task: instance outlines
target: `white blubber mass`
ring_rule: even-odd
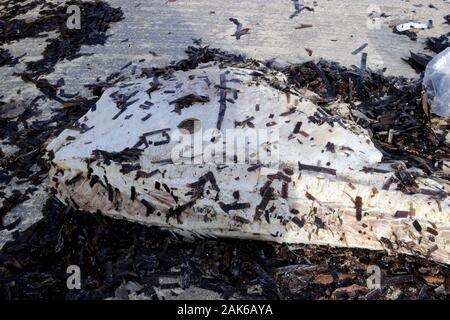
[[[251,69],[220,66],[210,63],[188,71],[179,71],[123,84],[105,91],[98,104],[77,122],[76,128],[63,131],[47,148],[51,159],[51,180],[61,200],[80,210],[96,212],[145,224],[167,228],[184,235],[243,238],[292,243],[319,244],[346,247],[356,247],[419,255],[450,264],[450,215],[447,185],[429,178],[413,177],[401,162],[382,163],[382,154],[373,144],[368,132],[354,123],[336,116],[331,116],[307,98],[305,94],[289,87],[283,74],[272,71],[263,72]]]

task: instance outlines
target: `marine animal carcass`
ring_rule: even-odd
[[[105,91],[97,105],[78,121],[75,128],[65,130],[47,146],[51,161],[51,180],[61,200],[80,210],[96,212],[149,225],[163,227],[187,235],[244,238],[289,243],[299,243],[364,248],[421,255],[441,262],[450,263],[450,214],[447,184],[423,177],[418,169],[406,169],[402,162],[382,162],[382,154],[374,145],[368,132],[352,122],[329,114],[310,100],[310,96],[287,86],[284,75],[275,71],[264,72],[250,68],[224,67],[212,62],[187,71],[177,71],[121,84]]]

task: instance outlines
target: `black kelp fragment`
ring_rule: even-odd
[[[223,73],[220,76],[220,84],[222,87],[222,89],[220,89],[220,96],[219,101],[220,105],[217,123],[217,129],[220,130],[222,125],[223,120],[227,106],[226,103],[227,93],[226,86],[226,75],[227,74]]]
[[[250,29],[251,28],[242,28],[242,24],[235,18],[230,18],[228,19],[236,25],[236,30],[234,34],[232,35],[234,36],[239,40],[241,36],[249,33]]]
[[[187,187],[194,188],[204,188],[207,182],[210,182],[212,186],[215,191],[219,192],[220,190],[219,186],[218,186],[215,178],[213,173],[211,171],[200,177],[198,181],[187,185],[189,186]]]
[[[356,55],[357,54],[364,50],[368,45],[368,43],[365,43],[359,47],[352,52],[352,55]]]
[[[33,37],[37,37],[44,32],[59,31],[59,37],[48,39],[48,44],[43,53],[43,58],[37,61],[31,61],[27,63],[27,70],[21,74],[22,78],[26,78],[32,82],[37,82],[39,77],[54,71],[55,64],[63,59],[72,60],[86,54],[79,53],[82,45],[89,45],[104,44],[108,37],[106,33],[111,23],[121,21],[123,14],[120,8],[112,8],[105,2],[97,1],[99,2],[82,2],[77,4],[81,10],[81,30],[73,30],[66,28],[66,22],[69,16],[66,5],[46,3],[46,9],[40,11],[40,15],[37,19],[30,21],[23,19],[16,19],[11,16],[18,13],[12,10],[0,15],[0,20],[6,22],[0,26],[0,43],[8,43],[12,41]],[[35,6],[37,2],[29,6],[31,7]]]
[[[317,166],[311,165],[301,164],[299,161],[299,170],[305,170],[323,173],[334,175],[336,175],[336,171],[337,170],[324,167]]]
[[[155,212],[156,208],[150,203],[147,200],[143,199],[142,198],[141,203],[146,207],[147,211],[147,214],[151,214]]]
[[[181,114],[181,110],[189,107],[196,103],[204,103],[209,102],[209,97],[205,96],[202,96],[194,94],[190,94],[185,96],[184,96],[169,102],[170,105],[175,104],[175,108],[174,112]]]
[[[229,213],[229,211],[236,210],[242,210],[250,208],[250,203],[239,203],[237,202],[229,204],[224,204],[223,202],[219,202],[219,205],[221,208],[225,213]]]

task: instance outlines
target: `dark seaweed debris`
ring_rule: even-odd
[[[385,160],[392,159],[403,160],[410,164],[423,168],[428,172],[441,157],[448,157],[449,149],[445,142],[443,137],[437,137],[431,128],[428,118],[420,104],[422,88],[420,80],[410,80],[400,77],[388,77],[368,70],[362,82],[358,69],[344,67],[327,61],[320,61],[314,65],[310,64],[293,65],[284,71],[289,77],[291,83],[300,88],[307,88],[325,98],[329,97],[329,92],[335,92],[335,97],[331,100],[339,99],[348,103],[355,109],[361,112],[369,119],[370,123],[362,125],[371,129],[375,141],[379,148],[383,151]],[[394,143],[387,143],[385,132],[392,129],[399,133]]]
[[[409,64],[414,70],[418,73],[424,72],[428,63],[432,60],[431,56],[425,54],[417,53],[410,52],[410,57],[408,58],[402,58],[402,60]]]
[[[180,114],[182,109],[187,108],[191,106],[196,103],[204,103],[209,102],[209,98],[206,96],[201,96],[194,94],[189,94],[189,95],[182,97],[179,98],[170,102],[169,105],[175,104],[175,107],[174,112],[176,112]]]
[[[51,197],[44,207],[44,219],[20,234],[0,251],[0,299],[101,299],[109,297],[128,298],[128,294],[120,293],[121,284],[131,281],[140,285],[137,293],[155,299],[162,298],[154,289],[164,290],[168,296],[173,289],[182,290],[195,286],[216,292],[223,298],[238,297],[242,299],[378,299],[390,298],[407,299],[427,298],[442,299],[449,298],[449,270],[425,260],[406,256],[388,256],[380,252],[309,246],[299,246],[295,249],[282,245],[252,241],[200,239],[194,242],[181,241],[168,232],[121,220],[115,220],[99,214],[76,212]],[[366,286],[367,266],[377,264],[384,275],[381,289],[368,290]],[[66,270],[69,265],[79,265],[82,272],[81,290],[68,290],[66,286]],[[170,285],[161,282],[161,278],[172,278]]]
[[[417,73],[421,73],[425,71],[427,65],[433,57],[427,54],[410,52],[410,57],[406,58],[402,58],[402,60],[409,64]],[[441,35],[440,37],[431,37],[427,38],[426,43],[426,49],[438,54],[450,47],[450,40],[449,42],[450,33]]]
[[[444,24],[449,24],[450,26],[450,13],[448,16],[447,14],[444,18],[445,21]]]
[[[64,109],[55,113],[47,121],[40,121],[32,120],[34,113],[34,102],[30,103],[26,111],[16,119],[10,120],[6,120],[0,119],[0,136],[11,144],[17,147],[18,151],[13,155],[0,158],[0,166],[4,171],[16,177],[23,179],[29,179],[30,182],[37,185],[47,176],[48,166],[47,162],[43,158],[44,152],[43,145],[50,137],[58,135],[61,131],[75,122],[95,104],[96,99],[86,100],[82,99],[77,102],[77,108]],[[40,169],[34,173],[31,169],[36,164]],[[22,123],[25,127],[19,128],[18,123]]]
[[[47,177],[48,165],[43,159],[43,145],[50,137],[58,135],[62,130],[74,123],[91,108],[94,108],[103,87],[108,87],[110,83],[97,84],[94,92],[97,96],[90,99],[77,96],[68,96],[58,90],[61,85],[61,81],[54,85],[50,84],[48,80],[40,78],[41,75],[51,73],[55,64],[64,59],[75,59],[82,45],[104,44],[107,38],[106,32],[111,22],[121,21],[123,13],[120,9],[114,8],[103,2],[78,3],[81,9],[82,25],[81,30],[67,30],[66,25],[67,15],[66,11],[67,5],[58,5],[38,0],[22,6],[19,1],[6,1],[7,6],[0,16],[0,44],[29,37],[37,37],[40,33],[59,29],[59,37],[50,40],[44,52],[44,58],[36,62],[27,63],[27,71],[19,75],[25,80],[33,83],[43,93],[31,101],[27,101],[26,111],[15,119],[0,119],[0,137],[18,148],[18,152],[8,157],[2,155],[0,162],[2,173],[22,179],[27,179],[31,184],[38,185]],[[34,116],[39,113],[36,107],[38,100],[53,99],[63,104],[66,108],[56,110],[48,120],[36,121]],[[13,18],[18,14],[34,8],[43,4],[39,17],[31,21]],[[6,50],[0,49],[0,67],[3,62],[9,65],[14,65],[19,58],[13,58]],[[35,164],[38,168],[37,172],[30,170]]]
[[[7,65],[9,66],[13,66],[18,63],[18,58],[13,58],[9,51],[5,49],[1,48],[0,49],[0,67]]]
[[[407,36],[410,40],[415,41],[417,41],[418,36],[416,32],[408,30],[402,31],[398,31],[395,27],[393,30],[393,33],[401,35],[403,35]]]
[[[10,25],[5,22],[14,18],[18,15],[24,14],[40,5],[43,5],[43,7],[50,5],[54,5],[52,3],[48,3],[44,0],[40,0],[28,1],[25,3],[23,1],[13,0],[6,0],[2,3],[4,7],[2,13],[0,17],[1,22],[0,23],[0,31],[2,31],[2,36],[10,30],[7,26]],[[14,29],[14,25],[11,29]]]
[[[427,48],[428,49],[436,53],[439,53],[450,47],[450,40],[449,42],[450,33],[446,33],[448,34],[441,35],[440,37],[432,37],[428,38],[426,42]]]
[[[251,28],[244,28],[242,27],[242,23],[240,23],[238,19],[234,18],[230,18],[228,19],[236,25],[236,30],[233,36],[235,36],[237,40],[239,40],[241,36],[249,33],[250,29]]]
[[[82,45],[103,45],[107,38],[106,32],[111,22],[117,22],[122,19],[123,13],[119,8],[112,8],[105,2],[84,2],[79,4],[81,11],[81,30],[70,30],[65,26],[67,19],[66,6],[60,6],[46,12],[44,19],[45,23],[45,28],[52,30],[59,28],[61,33],[57,38],[48,40],[48,44],[43,53],[43,59],[27,63],[27,68],[28,74],[25,76],[34,78],[38,76],[52,72],[54,67],[57,62],[65,59],[72,60],[81,56],[79,52]],[[38,20],[32,23],[32,26],[37,25],[37,29],[42,30],[42,21]]]
[[[15,19],[16,10],[27,11],[14,1],[8,1],[10,5],[0,17],[0,44],[32,37],[40,37],[48,31],[59,31],[58,37],[47,40],[48,43],[43,53],[43,58],[37,61],[27,62],[27,70],[19,75],[24,81],[33,83],[48,97],[55,98],[56,90],[49,85],[47,80],[38,78],[54,71],[54,66],[63,59],[72,60],[82,56],[79,52],[82,45],[103,45],[107,38],[106,32],[111,23],[120,21],[123,17],[123,13],[120,8],[112,8],[105,2],[98,1],[94,2],[76,2],[81,11],[81,29],[68,29],[66,23],[69,16],[66,11],[68,5],[50,3],[43,1],[35,1],[24,7],[31,9],[44,3],[36,19]],[[18,58],[9,57],[5,51],[0,51],[0,67],[4,59],[4,64],[12,65],[17,63]]]

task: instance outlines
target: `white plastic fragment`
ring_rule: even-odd
[[[374,146],[367,131],[355,124],[338,117],[330,117],[319,107],[296,91],[276,89],[287,83],[284,76],[276,72],[262,74],[249,69],[203,65],[194,70],[123,84],[105,91],[94,111],[90,111],[78,121],[78,130],[68,129],[48,145],[51,162],[51,180],[61,200],[78,209],[166,228],[185,235],[224,237],[363,248],[422,255],[441,262],[450,263],[450,216],[448,186],[436,181],[418,176],[406,192],[401,191],[402,180],[412,176],[401,163],[381,163],[382,155]],[[254,156],[247,159],[223,152],[230,143],[228,133],[238,133],[232,150]],[[274,140],[257,139],[257,143],[247,143],[257,130],[276,136]],[[185,138],[194,143],[193,147],[179,143]]]
[[[399,32],[402,32],[407,31],[413,29],[420,29],[424,30],[429,28],[429,24],[421,23],[412,21],[408,21],[410,22],[403,23],[396,26],[396,30]]]
[[[423,83],[426,89],[431,106],[431,112],[440,116],[450,116],[450,48],[448,48],[434,57],[428,64],[426,68]]]

